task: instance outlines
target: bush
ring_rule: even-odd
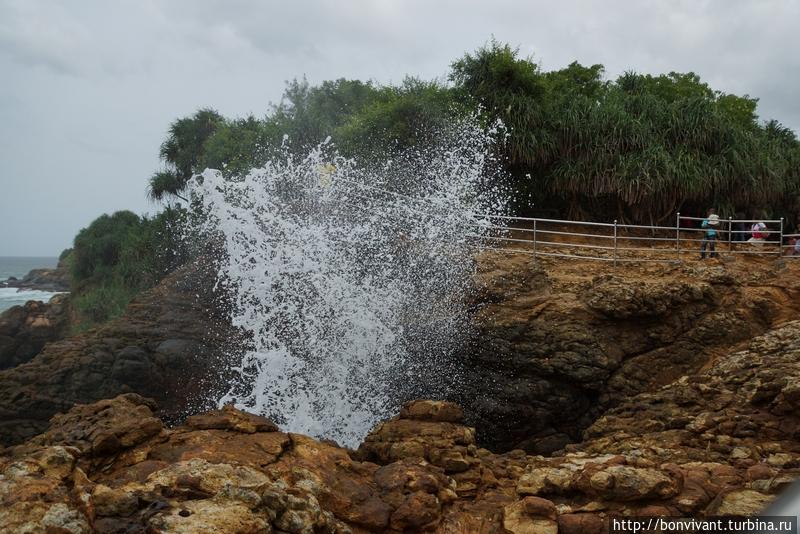
[[[105,321],[121,314],[131,299],[139,292],[156,284],[168,273],[187,259],[181,238],[182,210],[169,207],[154,217],[141,217],[128,211],[117,212],[112,215],[102,215],[76,236],[73,249],[67,256],[71,271],[72,301],[81,329]]]
[[[110,216],[105,214],[97,218],[86,228],[81,230],[74,240],[72,270],[73,279],[78,285],[82,282],[90,279],[107,277],[118,263],[121,251],[126,241],[138,230],[142,223],[141,217],[129,211],[119,211]]]
[[[110,280],[104,280],[99,285],[84,286],[83,290],[72,297],[71,304],[78,317],[77,330],[84,330],[94,325],[102,323],[121,314],[135,295],[138,293],[138,289],[129,286],[124,279],[117,277]]]

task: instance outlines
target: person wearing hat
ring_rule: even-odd
[[[719,224],[719,217],[713,208],[709,209],[707,218],[702,222],[701,227],[706,229],[701,245],[701,259],[705,259],[706,255],[706,249],[709,248],[709,257],[715,257],[715,244],[718,237],[718,233],[717,228]]]

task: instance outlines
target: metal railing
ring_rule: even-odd
[[[796,253],[790,240],[800,238],[800,234],[784,234],[784,220],[719,219],[718,225],[710,228],[699,225],[708,218],[682,216],[679,212],[674,226],[622,224],[615,220],[611,223],[490,215],[478,215],[479,221],[475,226],[481,230],[470,235],[478,248],[530,254],[537,256],[583,259],[613,262],[614,266],[623,262],[651,262],[672,263],[693,255],[699,259],[705,244],[706,256],[741,255],[800,259],[800,252]],[[757,223],[763,223],[767,228],[759,232],[751,227]],[[715,232],[714,238],[710,240],[708,233],[712,228]],[[753,237],[753,233],[762,233],[763,237]]]
[[[707,218],[689,217],[677,213],[674,227],[668,226],[621,224],[616,220],[612,223],[507,216],[503,215],[474,214],[474,218],[482,222],[472,223],[483,232],[469,235],[477,248],[530,254],[537,256],[585,259],[613,262],[614,266],[621,262],[678,262],[688,253],[699,257],[703,243],[709,244],[704,235],[709,228],[690,227],[682,223],[694,224]],[[784,234],[784,220],[746,220],[729,218],[719,220],[713,254],[722,254],[722,244],[727,244],[724,254],[767,256],[800,259],[800,251],[786,241],[790,239],[800,239],[800,234]],[[403,208],[419,216],[436,217],[436,212],[428,201],[337,176],[337,180],[360,188],[354,196],[370,200],[358,193],[383,194],[408,202]],[[754,232],[748,226],[760,222],[767,226],[765,238],[748,240],[744,237]],[[496,224],[492,221],[506,221],[513,224]],[[565,231],[573,226],[582,231]],[[766,239],[777,234],[777,239]]]

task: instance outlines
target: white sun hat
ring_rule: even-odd
[[[715,226],[719,224],[719,216],[716,214],[711,214],[708,218],[708,224],[712,226]]]

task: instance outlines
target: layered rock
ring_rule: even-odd
[[[693,375],[724,350],[731,350],[800,314],[800,264],[788,264],[780,271],[770,263],[746,260],[723,264],[645,265],[626,264],[615,270],[588,261],[556,261],[522,255],[486,253],[479,258],[475,320],[476,334],[466,357],[462,388],[456,399],[463,404],[470,424],[478,429],[478,442],[497,449],[522,448],[531,453],[550,453],[581,439],[582,432],[610,407],[641,392],[654,391],[684,375]]]
[[[69,328],[69,296],[65,294],[60,294],[52,297],[48,303],[37,301],[30,301],[21,306],[15,306],[0,313],[0,370],[10,368],[28,361],[41,351],[46,343],[60,339],[66,334]]]
[[[156,287],[136,297],[122,316],[98,328],[51,343],[30,361],[9,369],[0,370],[0,443],[17,443],[42,431],[55,413],[68,411],[74,404],[91,402],[123,393],[135,392],[157,400],[164,416],[171,421],[181,418],[188,412],[206,408],[225,385],[228,363],[225,359],[236,344],[238,334],[219,318],[219,299],[213,294],[213,276],[197,266],[189,266],[170,275]]]
[[[664,462],[712,461],[733,464],[744,469],[752,467],[762,470],[774,467],[800,468],[800,325],[800,321],[792,321],[751,341],[743,350],[720,354],[703,371],[690,376],[684,376],[657,391],[634,396],[607,412],[586,430],[587,441],[568,449],[592,452],[600,451],[625,454],[642,454],[642,449],[660,444],[648,453]]]
[[[716,461],[684,461],[676,451],[667,462],[656,448],[660,436],[641,434],[652,445],[615,454],[588,452],[594,446],[550,458],[527,455],[520,450],[498,455],[475,445],[474,430],[461,424],[459,407],[439,401],[417,401],[406,406],[398,417],[375,428],[358,451],[346,451],[329,442],[280,431],[269,420],[228,407],[188,419],[186,425],[168,430],[153,414],[153,402],[132,394],[75,408],[54,418],[49,431],[0,455],[0,523],[12,531],[95,532],[227,532],[344,533],[391,532],[593,534],[607,531],[609,517],[636,515],[707,515],[756,513],[772,500],[781,486],[773,481],[797,478],[800,453],[786,451],[782,465],[767,462],[741,463],[739,458]]]

